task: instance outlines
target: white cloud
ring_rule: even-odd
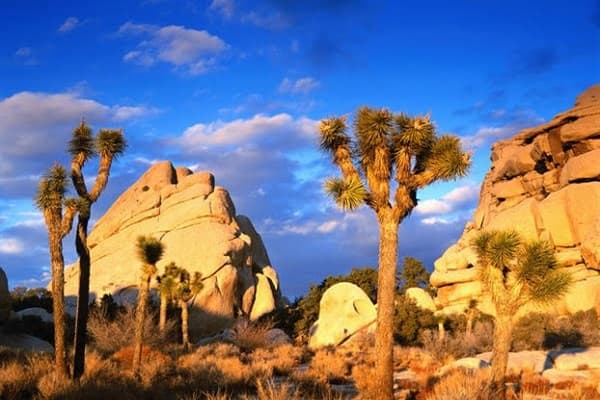
[[[294,81],[287,78],[284,79],[279,86],[279,92],[283,93],[300,94],[307,94],[313,90],[320,86],[320,82],[311,77],[304,77]]]
[[[20,92],[0,100],[0,158],[0,179],[23,178],[40,173],[39,164],[47,165],[56,159],[56,154],[63,154],[71,131],[81,118],[85,118],[91,125],[108,122],[121,122],[127,119],[138,118],[156,112],[155,109],[139,106],[116,105],[110,106],[91,99],[84,98],[74,92],[54,93]]]
[[[62,33],[66,33],[71,31],[75,29],[77,26],[81,25],[81,21],[77,18],[75,17],[68,17],[64,22],[58,29],[58,32]]]
[[[212,0],[212,1],[209,7],[210,10],[220,13],[224,17],[228,19],[232,17],[234,14],[235,9],[235,5],[233,0]]]
[[[248,119],[238,119],[228,122],[217,121],[207,124],[200,123],[187,128],[181,136],[175,139],[175,142],[188,152],[213,146],[241,145],[261,138],[277,136],[290,139],[297,136],[309,138],[316,133],[317,121],[306,118],[295,119],[285,112],[271,116],[258,114]]]
[[[3,237],[5,238],[0,238],[0,254],[20,254],[25,250],[25,246],[23,242],[15,238],[10,238]]]
[[[439,199],[432,199],[420,201],[415,209],[415,213],[422,215],[446,214],[454,211],[462,206],[478,199],[480,187],[476,185],[465,185],[452,190]],[[435,221],[435,219],[430,219],[431,221]]]
[[[138,44],[137,49],[127,52],[123,57],[124,61],[146,66],[154,65],[158,61],[173,65],[177,68],[184,68],[190,75],[197,75],[205,73],[216,63],[216,56],[222,52],[229,46],[217,36],[212,35],[204,30],[189,29],[182,26],[172,25],[161,27],[152,25],[127,22],[119,28],[118,33],[122,35],[128,35],[145,36],[146,38]]]

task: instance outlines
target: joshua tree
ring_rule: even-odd
[[[73,375],[75,379],[83,374],[85,359],[85,349],[86,331],[89,306],[90,255],[87,243],[88,225],[91,214],[91,208],[107,185],[112,161],[122,154],[127,146],[121,130],[101,129],[94,138],[91,128],[82,120],[79,126],[74,129],[68,150],[71,155],[71,179],[79,197],[79,210],[76,240],[76,248],[79,258],[79,284],[75,328]],[[83,174],[83,169],[87,161],[99,155],[99,166],[93,187],[89,192]]]
[[[187,302],[200,291],[203,287],[201,274],[198,271],[191,274],[185,269],[180,269],[180,274],[179,285],[177,291],[177,296],[181,310],[181,319],[182,323],[181,327],[182,331],[182,342],[184,347],[188,349],[190,344],[189,337],[189,332],[188,321],[189,319],[188,306]]]
[[[513,328],[519,317],[519,313],[526,304],[548,304],[557,300],[565,294],[571,285],[571,276],[560,270],[552,248],[548,243],[541,241],[524,242],[515,231],[487,231],[479,234],[473,242],[478,258],[479,276],[483,286],[489,294],[495,309],[495,318],[491,368],[490,394],[496,399],[506,399],[505,379],[509,352],[511,344]]]
[[[136,312],[134,350],[132,368],[134,376],[139,376],[139,372],[141,364],[141,357],[142,353],[144,320],[146,316],[147,307],[149,300],[151,278],[157,273],[156,263],[161,259],[164,252],[164,245],[157,239],[150,236],[138,236],[136,245],[138,257],[142,263],[140,282],[138,290],[138,302]]]
[[[397,262],[398,230],[399,224],[417,204],[417,190],[439,180],[449,180],[466,175],[470,164],[470,155],[462,151],[458,137],[449,135],[437,136],[429,116],[412,117],[404,114],[393,114],[385,109],[375,109],[364,107],[357,111],[354,125],[355,141],[347,133],[346,117],[335,117],[323,120],[320,125],[321,148],[332,156],[333,162],[341,169],[342,179],[332,178],[326,181],[325,187],[340,207],[346,210],[354,210],[364,203],[374,210],[379,224],[379,243],[378,306],[375,348],[377,355],[375,378],[381,384],[376,398],[388,400],[393,399],[393,328]],[[391,193],[392,178],[396,183],[395,193]]]
[[[35,200],[37,206],[43,213],[48,232],[48,238],[52,275],[52,296],[54,327],[55,355],[55,368],[59,378],[66,378],[68,374],[65,339],[64,279],[64,262],[62,241],[71,230],[74,217],[77,209],[76,202],[72,199],[65,200],[64,196],[68,185],[67,175],[65,169],[56,163],[40,181]]]
[[[172,262],[165,267],[165,272],[160,276],[156,278],[159,285],[160,302],[159,323],[159,331],[164,331],[166,324],[167,312],[168,304],[176,298],[177,292],[177,281],[179,274],[179,268],[176,264]]]

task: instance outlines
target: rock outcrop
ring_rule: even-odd
[[[0,267],[0,323],[4,322],[9,319],[11,310],[11,300],[10,293],[8,287],[8,280],[4,270]]]
[[[140,262],[136,255],[136,238],[140,235],[152,235],[165,244],[165,253],[158,265],[160,274],[166,264],[173,262],[191,272],[199,271],[202,275],[204,288],[190,302],[190,331],[194,335],[213,333],[227,326],[237,315],[245,315],[255,319],[275,309],[281,303],[281,297],[278,276],[271,264],[262,240],[247,217],[238,215],[227,190],[215,185],[214,176],[208,172],[193,172],[186,168],[174,168],[170,162],[164,161],[151,166],[139,180],[126,190],[97,222],[89,237],[91,256],[90,292],[97,298],[108,292],[118,301],[131,301],[136,298],[140,271]],[[65,294],[71,302],[77,292],[78,270],[75,265],[68,268],[65,274]]]
[[[551,121],[540,126],[522,131],[512,138],[495,143],[492,147],[492,165],[482,184],[479,203],[472,222],[468,223],[459,241],[450,247],[435,263],[435,267],[430,283],[438,288],[436,302],[444,313],[463,312],[471,300],[476,300],[479,308],[484,312],[493,313],[491,306],[478,281],[475,266],[476,256],[470,245],[473,238],[482,230],[499,229],[516,229],[526,239],[541,239],[549,241],[555,248],[557,257],[564,269],[572,274],[575,284],[563,300],[555,305],[552,312],[573,312],[600,307],[600,85],[591,88],[578,97],[573,108],[554,117]]]
[[[331,345],[339,345],[346,342],[359,333],[368,331],[373,326],[376,319],[376,308],[363,290],[356,285],[348,282],[341,282],[332,286],[325,291],[320,301],[318,319],[310,329],[309,348],[314,349]]]

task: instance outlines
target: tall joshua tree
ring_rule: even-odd
[[[51,260],[52,282],[52,292],[54,327],[55,357],[55,369],[59,378],[67,378],[68,372],[66,355],[65,332],[64,287],[64,262],[62,241],[71,230],[74,217],[77,210],[76,203],[73,199],[64,200],[68,184],[66,171],[61,165],[55,164],[40,181],[35,200],[37,206],[43,213],[48,232],[49,249]]]
[[[379,241],[378,306],[375,349],[377,353],[376,378],[380,385],[376,398],[389,400],[393,399],[393,327],[395,283],[397,263],[398,231],[399,224],[417,204],[417,190],[439,180],[449,180],[466,175],[470,164],[470,155],[462,151],[458,137],[449,135],[437,136],[429,116],[412,117],[405,114],[393,114],[387,110],[363,107],[357,111],[354,123],[354,139],[347,135],[346,117],[336,117],[323,120],[320,124],[321,148],[332,156],[332,160],[341,170],[342,178],[332,178],[326,181],[325,187],[340,207],[346,210],[354,210],[364,203],[375,212],[379,226]],[[397,183],[396,190],[392,193],[392,179]]]
[[[138,256],[142,264],[140,283],[138,290],[138,302],[136,312],[134,350],[132,368],[134,376],[139,376],[141,362],[143,339],[144,334],[143,330],[149,299],[151,278],[157,273],[156,263],[161,259],[164,252],[164,244],[157,239],[150,236],[138,236],[136,246]]]
[[[95,137],[90,127],[82,120],[79,126],[74,129],[68,150],[71,155],[71,179],[79,197],[79,210],[76,239],[76,248],[79,258],[79,284],[75,328],[73,371],[74,378],[80,377],[84,372],[86,332],[89,306],[90,255],[87,243],[88,225],[91,214],[91,208],[107,185],[111,167],[114,160],[123,153],[126,147],[126,143],[121,130],[101,129]],[[93,186],[89,192],[82,172],[86,162],[99,155],[99,166]]]
[[[495,309],[495,318],[491,367],[490,393],[493,398],[502,400],[506,398],[505,378],[514,325],[518,320],[520,312],[526,304],[547,304],[557,300],[565,294],[571,285],[571,276],[559,270],[553,249],[548,243],[541,241],[524,242],[515,231],[487,231],[481,233],[474,239],[473,243],[478,259],[479,277],[483,286],[490,296]]]

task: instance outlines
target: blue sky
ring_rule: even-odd
[[[49,265],[44,224],[31,203],[40,174],[55,161],[66,162],[65,147],[71,130],[83,116],[94,127],[123,127],[130,145],[127,154],[114,165],[108,188],[92,211],[96,217],[155,160],[168,159],[176,164],[214,171],[217,183],[229,189],[239,213],[250,216],[262,236],[281,279],[284,295],[298,296],[330,274],[346,273],[353,267],[377,264],[377,227],[373,213],[366,208],[352,214],[342,214],[322,192],[322,179],[336,173],[326,156],[317,151],[316,124],[320,118],[351,113],[363,104],[416,114],[431,113],[440,133],[456,133],[474,153],[474,167],[465,179],[433,186],[419,193],[420,204],[400,229],[400,255],[421,258],[428,267],[459,235],[477,203],[480,182],[489,167],[489,148],[492,141],[511,136],[521,128],[537,125],[572,105],[577,94],[600,80],[600,1],[594,0],[556,1],[393,1],[193,0],[52,1],[23,0],[2,3],[3,29],[0,46],[0,266],[8,273],[10,285],[41,286],[47,282]],[[65,242],[67,262],[75,261],[69,236]]]

